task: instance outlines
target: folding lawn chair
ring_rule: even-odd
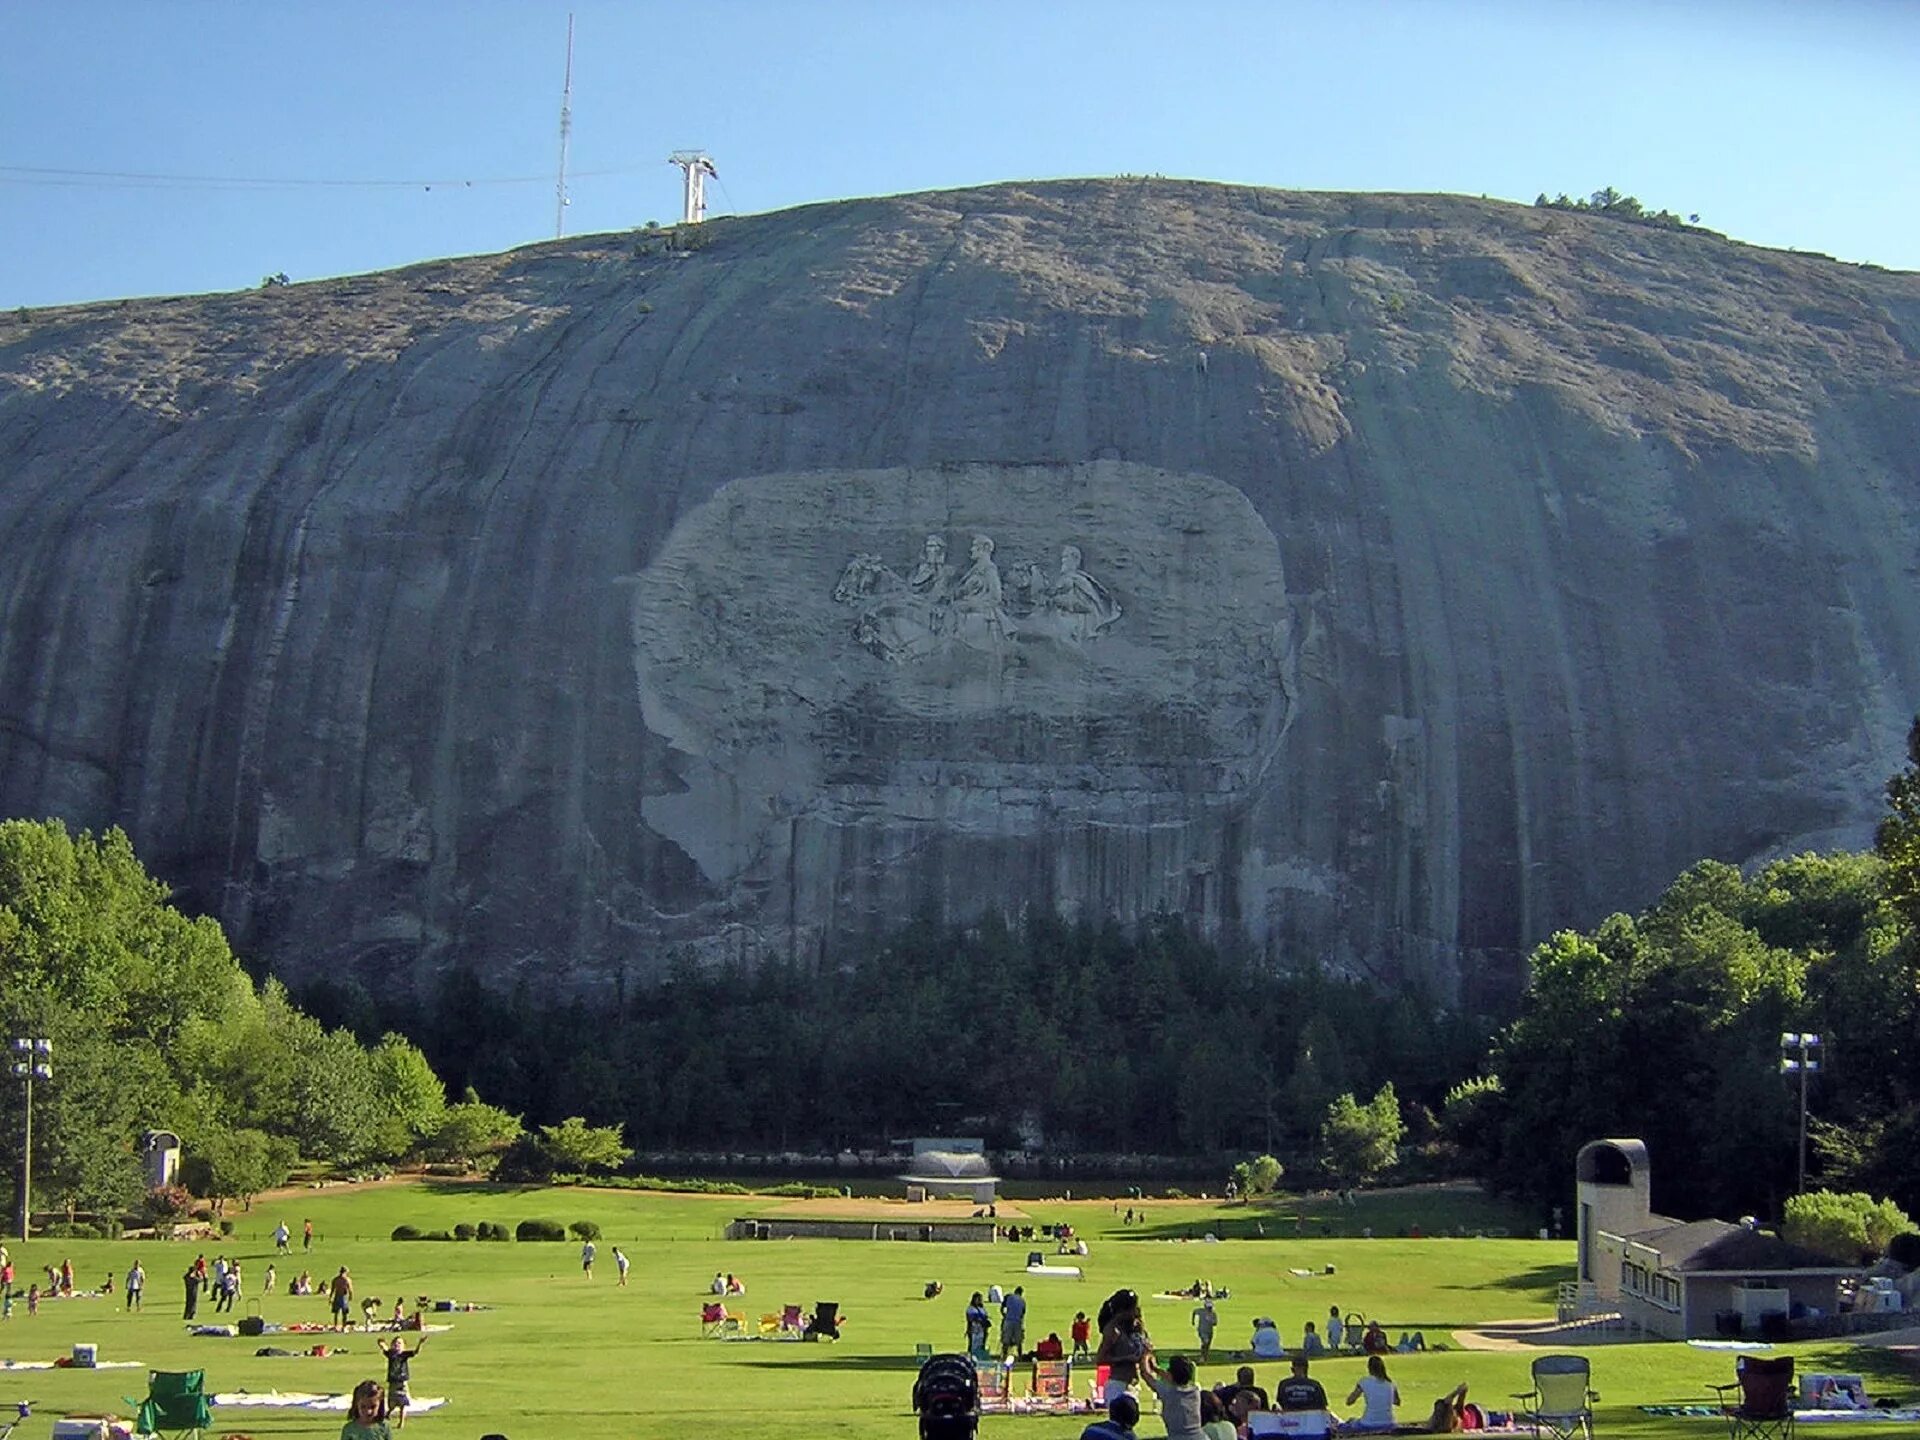
[[[759,1317],[758,1332],[761,1337],[766,1338],[776,1336],[780,1328],[780,1316],[775,1313],[764,1313]]]
[[[1592,1440],[1592,1402],[1600,1397],[1590,1389],[1591,1364],[1586,1356],[1561,1354],[1536,1357],[1531,1366],[1533,1390],[1513,1397],[1520,1402],[1519,1421],[1531,1426],[1536,1438],[1544,1434],[1555,1440],[1572,1440],[1576,1436]]]
[[[701,1333],[703,1338],[722,1338],[739,1332],[740,1321],[728,1313],[724,1305],[717,1302],[704,1303],[701,1312]]]
[[[1072,1406],[1070,1360],[1034,1360],[1029,1387],[1029,1393],[1038,1409],[1063,1413],[1071,1412]]]
[[[813,1314],[807,1321],[801,1338],[808,1340],[838,1340],[837,1302],[817,1302]]]
[[[922,1367],[934,1357],[933,1345],[929,1342],[917,1342],[915,1348],[915,1355],[916,1363]]]
[[[1334,1434],[1334,1421],[1330,1412],[1324,1409],[1305,1411],[1253,1411],[1247,1417],[1248,1434],[1252,1437],[1276,1436],[1289,1437],[1293,1440],[1324,1440]]]
[[[1011,1413],[1012,1408],[1009,1381],[1009,1369],[998,1360],[988,1361],[976,1359],[972,1361],[975,1370],[979,1412],[983,1414],[994,1413]]]
[[[143,1435],[171,1437],[175,1440],[197,1440],[202,1430],[213,1423],[205,1391],[203,1370],[188,1372],[150,1372],[148,1393],[144,1400],[124,1396],[128,1404],[137,1404],[136,1431]]]
[[[780,1321],[780,1331],[790,1338],[801,1338],[806,1328],[802,1305],[791,1304],[784,1306]]]
[[[1731,1440],[1792,1440],[1794,1429],[1793,1382],[1795,1363],[1793,1357],[1766,1358],[1744,1354],[1736,1358],[1736,1382],[1710,1387],[1719,1392],[1721,1413],[1728,1421]],[[1739,1394],[1738,1404],[1728,1404],[1731,1392]]]

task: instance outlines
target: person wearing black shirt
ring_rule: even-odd
[[[1275,1396],[1278,1408],[1283,1411],[1305,1411],[1324,1410],[1328,1408],[1328,1398],[1322,1385],[1310,1377],[1308,1357],[1296,1354],[1292,1359],[1292,1374],[1277,1386]]]

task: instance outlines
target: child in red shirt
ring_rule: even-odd
[[[1071,1331],[1074,1358],[1089,1354],[1090,1323],[1085,1312],[1078,1312],[1072,1324]]]

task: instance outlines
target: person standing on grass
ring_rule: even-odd
[[[583,1241],[581,1252],[581,1264],[584,1277],[587,1281],[591,1281],[593,1277],[593,1268],[596,1252],[596,1248],[591,1238]],[[389,1390],[391,1395],[392,1387],[390,1381]]]
[[[188,1268],[183,1276],[183,1281],[185,1293],[184,1320],[191,1322],[196,1318],[202,1280],[200,1268],[196,1265]]]
[[[1192,1317],[1200,1347],[1200,1357],[1203,1364],[1209,1362],[1211,1346],[1216,1331],[1218,1319],[1211,1296],[1207,1296],[1192,1313]]]
[[[353,1289],[348,1267],[343,1264],[329,1285],[330,1307],[335,1329],[344,1332],[350,1328],[350,1305]]]
[[[619,1288],[626,1288],[628,1281],[628,1273],[630,1265],[629,1257],[616,1245],[612,1252],[616,1263],[618,1278],[617,1284]]]
[[[410,1360],[424,1348],[425,1336],[409,1351],[402,1336],[396,1334],[390,1342],[375,1342],[386,1355],[387,1367],[386,1391],[388,1408],[394,1429],[403,1428],[406,1410],[410,1404]]]
[[[273,1234],[273,1238],[277,1253],[290,1253],[290,1230],[283,1219],[277,1226]]]
[[[313,1225],[310,1219],[304,1219],[303,1224],[303,1252],[310,1252],[313,1245],[314,1232]]]
[[[1000,1347],[1003,1357],[1010,1354],[1017,1357],[1024,1349],[1024,1320],[1027,1308],[1027,1303],[1022,1286],[1017,1285],[1012,1292],[1004,1296],[1001,1305],[1001,1324]]]
[[[145,1272],[137,1257],[125,1276],[126,1308],[129,1312],[141,1311],[145,1277]]]

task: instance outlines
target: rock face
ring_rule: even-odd
[[[1437,197],[1303,195],[1156,181],[1051,183],[838,204],[707,225],[680,248],[655,233],[591,237],[340,282],[0,318],[0,811],[126,826],[150,865],[282,971],[345,970],[387,987],[464,959],[497,978],[573,984],[656,970],[670,954],[807,957],[919,910],[1177,911],[1272,954],[1489,999],[1544,933],[1644,903],[1685,863],[1865,841],[1920,693],[1920,279],[1583,215]]]

